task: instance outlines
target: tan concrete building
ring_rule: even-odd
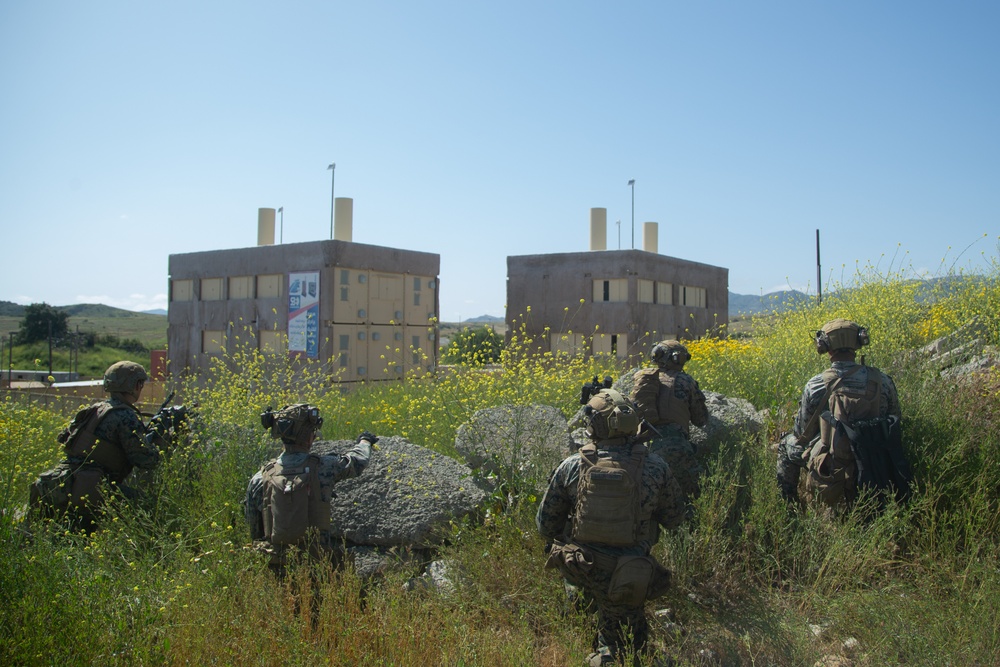
[[[639,358],[647,355],[653,343],[667,338],[694,339],[728,322],[728,269],[662,255],[657,252],[658,223],[648,222],[643,224],[643,249],[606,250],[606,209],[591,209],[591,250],[587,252],[511,256],[507,257],[507,304],[506,319],[509,336],[522,328],[543,351],[594,354],[612,354],[619,358]]]
[[[213,358],[233,349],[239,340],[250,340],[256,348],[324,363],[333,381],[351,382],[369,380],[398,379],[414,368],[432,370],[437,364],[437,333],[440,255],[351,242],[350,206],[338,197],[335,240],[274,245],[274,209],[260,209],[257,247],[169,255],[168,355],[170,372],[205,372]]]

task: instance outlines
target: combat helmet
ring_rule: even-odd
[[[818,354],[834,352],[845,349],[856,350],[870,343],[867,329],[854,322],[841,318],[837,318],[826,323],[815,335],[815,343]]]
[[[691,356],[686,347],[677,340],[665,340],[655,344],[651,350],[651,359],[660,367],[671,367],[682,368],[686,362],[690,360]]]
[[[103,378],[103,387],[106,392],[113,393],[131,393],[135,391],[139,383],[143,383],[149,378],[142,365],[132,361],[123,360],[112,364],[106,371]]]
[[[270,429],[271,437],[282,440],[286,444],[292,445],[305,443],[310,435],[321,428],[323,421],[318,407],[308,404],[286,405],[276,412],[269,407],[261,414],[261,422],[264,427]]]
[[[641,419],[637,410],[633,403],[619,392],[613,389],[602,389],[589,400],[584,409],[587,434],[597,440],[602,440],[636,435],[638,430]]]

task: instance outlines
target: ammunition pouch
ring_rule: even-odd
[[[639,608],[647,599],[655,599],[665,594],[670,585],[671,573],[651,556],[623,556],[618,558],[607,593],[610,603]]]
[[[559,570],[563,577],[572,584],[579,586],[589,585],[591,572],[594,567],[594,554],[591,550],[577,544],[554,541],[550,549],[545,565],[546,569],[554,568]]]
[[[818,438],[812,446],[807,463],[807,485],[815,499],[833,507],[844,501],[851,502],[855,494],[855,480],[856,466],[853,458],[845,460],[835,454],[831,447]]]
[[[73,472],[71,468],[63,464],[53,469],[42,473],[31,485],[29,495],[30,508],[40,511],[43,515],[51,517],[67,512],[69,504],[69,496],[73,481]]]

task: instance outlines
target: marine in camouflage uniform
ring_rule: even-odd
[[[653,345],[651,356],[657,367],[641,369],[636,376],[631,398],[644,418],[659,434],[647,444],[651,452],[657,454],[668,463],[688,502],[699,495],[699,478],[704,471],[696,456],[696,447],[690,440],[690,424],[704,428],[708,419],[705,397],[696,380],[682,369],[691,356],[685,346],[676,340],[666,340]]]
[[[597,610],[598,630],[594,644],[595,652],[588,657],[586,665],[612,664],[623,651],[630,649],[638,653],[642,652],[648,639],[648,627],[642,603],[617,603],[608,598],[609,587],[620,557],[649,556],[660,526],[669,529],[680,526],[684,518],[683,495],[666,462],[634,442],[639,420],[635,407],[615,390],[604,389],[590,400],[587,429],[600,459],[612,459],[626,465],[639,448],[643,456],[640,476],[637,542],[627,546],[612,546],[600,543],[575,544],[571,537],[574,533],[579,484],[585,448],[565,459],[552,473],[536,514],[537,529],[554,550],[565,544],[572,548],[583,547],[594,562],[584,578],[576,581]],[[613,405],[633,414],[630,428],[608,427],[609,410],[601,407],[613,400]]]
[[[371,454],[371,448],[379,439],[367,430],[358,436],[355,446],[343,455],[337,454],[320,456],[310,453],[310,448],[322,423],[318,408],[305,404],[296,404],[273,413],[269,410],[262,415],[263,423],[273,422],[272,436],[281,438],[285,450],[276,460],[284,467],[300,467],[311,457],[315,457],[319,463],[318,473],[321,497],[327,502],[333,497],[333,487],[338,481],[359,476],[368,466]],[[285,550],[268,544],[264,528],[264,482],[263,475],[266,465],[249,480],[244,504],[245,514],[252,538],[258,548],[271,554],[271,567],[280,574],[283,570]],[[319,548],[336,563],[340,556],[329,532],[319,531]]]
[[[111,396],[80,411],[74,421],[58,436],[67,456],[57,467],[40,475],[31,488],[31,506],[46,516],[55,517],[67,513],[83,529],[89,532],[96,527],[97,516],[109,491],[116,489],[133,496],[135,491],[124,486],[124,482],[133,469],[151,470],[160,464],[160,452],[149,437],[139,410],[135,407],[148,377],[142,365],[129,361],[120,361],[109,367],[104,376],[103,387]]]
[[[807,464],[809,444],[818,436],[820,425],[817,412],[822,412],[827,406],[821,405],[829,384],[840,378],[844,387],[860,391],[866,387],[872,373],[881,373],[880,417],[893,416],[901,419],[901,410],[896,388],[891,377],[875,368],[858,364],[856,360],[856,351],[868,343],[868,332],[856,323],[842,319],[836,319],[826,323],[815,335],[815,342],[818,354],[828,354],[831,364],[829,369],[810,378],[806,384],[801,395],[792,433],[786,435],[779,441],[776,468],[777,481],[783,497],[791,502],[799,499],[798,491],[800,472]]]

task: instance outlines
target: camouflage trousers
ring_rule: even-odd
[[[342,545],[335,542],[329,533],[321,533],[301,545],[293,546],[273,545],[266,540],[254,539],[251,548],[255,551],[262,554],[267,558],[269,569],[280,578],[284,578],[290,566],[294,564],[309,564],[313,565],[328,564],[334,569],[341,567],[345,560],[346,555]]]
[[[669,585],[670,573],[646,556],[636,554],[619,556],[602,553],[592,548],[571,544],[565,545],[570,553],[580,552],[580,558],[567,558],[561,544],[557,542],[545,567],[558,567],[563,575],[568,603],[579,611],[596,614],[597,632],[591,647],[596,653],[614,658],[630,652],[637,655],[643,651],[648,641],[649,630],[644,611],[644,600],[658,597],[664,593]],[[639,588],[624,596],[622,582],[638,580],[622,574],[628,569],[625,562],[650,561],[656,566],[640,578]]]
[[[700,492],[699,481],[700,476],[704,473],[704,469],[696,458],[694,445],[678,431],[668,428],[665,432],[666,437],[654,439],[647,444],[650,452],[659,456],[667,462],[673,475],[677,481],[688,502],[698,497]]]
[[[777,454],[776,463],[776,480],[782,496],[786,501],[794,502],[799,500],[799,488],[800,472],[803,468],[802,455],[802,446],[798,445],[794,435],[786,432],[776,445]]]

